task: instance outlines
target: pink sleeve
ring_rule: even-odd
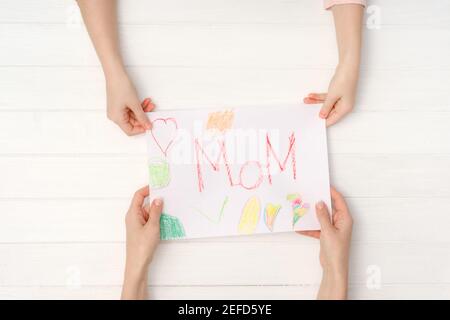
[[[366,6],[366,0],[324,0],[324,5],[325,9],[330,9],[332,6],[342,4],[359,4],[365,6]]]

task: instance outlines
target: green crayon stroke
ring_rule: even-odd
[[[293,225],[295,225],[297,223],[301,216],[298,214],[294,212],[293,221]]]
[[[150,187],[155,188],[162,188],[168,185],[169,183],[170,177],[169,166],[167,162],[163,161],[160,161],[149,164],[148,170],[149,168],[149,174],[150,182],[149,180]]]
[[[225,198],[220,211],[219,219],[218,221],[220,222],[223,216],[224,209],[227,203],[228,203],[229,198],[228,196],[226,197]]]
[[[212,222],[216,224],[220,223],[222,219],[225,207],[229,200],[229,198],[230,197],[226,196],[223,202],[220,210],[217,219],[215,219],[211,217],[210,216],[199,209],[197,208],[193,208],[196,212],[200,214],[206,218],[211,222]]]
[[[180,220],[176,217],[163,213],[162,212],[160,219],[160,239],[163,240],[169,240],[183,238],[185,237],[185,231],[183,226]]]

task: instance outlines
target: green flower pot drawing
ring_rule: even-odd
[[[185,236],[185,231],[183,226],[181,222],[177,217],[162,213],[160,219],[160,239],[163,240],[171,240],[175,239],[184,238]]]
[[[160,159],[155,159],[149,162],[149,184],[151,188],[158,189],[166,187],[170,181],[170,174],[169,165],[166,160]]]

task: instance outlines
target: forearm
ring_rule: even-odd
[[[127,266],[125,269],[124,281],[122,291],[121,300],[143,300],[147,299],[147,282],[148,284],[147,270],[145,269],[137,271],[132,270]]]
[[[359,69],[361,45],[362,29],[362,25],[364,10],[364,6],[357,4],[343,4],[341,5],[334,5],[331,10],[332,10],[335,25],[337,42],[339,54],[339,64],[353,67],[357,72]]]
[[[343,300],[347,299],[348,281],[348,272],[347,268],[343,268],[343,270],[330,270],[324,269],[323,274],[322,280],[319,291],[317,297],[318,300]]]
[[[94,46],[103,68],[106,78],[110,76],[125,73],[125,70],[120,52],[117,25],[117,6],[115,0],[77,0],[81,12],[87,29]]]

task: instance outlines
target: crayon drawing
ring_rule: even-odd
[[[164,188],[169,184],[170,178],[169,164],[163,159],[157,159],[159,158],[150,160],[149,167],[148,166],[149,172],[149,184],[150,188],[155,189]]]
[[[268,203],[265,208],[264,217],[264,221],[268,229],[272,232],[274,227],[275,220],[281,208],[281,205],[277,204]]]
[[[176,120],[170,117],[168,118],[159,118],[152,120],[152,127],[150,131],[152,137],[157,146],[163,155],[167,156],[168,151],[175,139],[177,134],[178,126]],[[171,130],[171,136],[170,134],[167,140],[167,135],[165,133],[166,139],[162,138],[158,133],[162,130],[164,131],[167,130]]]
[[[218,215],[214,216],[208,214],[204,212],[197,208],[194,208],[194,210],[207,219],[212,222],[216,224],[220,223],[222,219],[224,212],[226,206],[229,200],[228,195],[224,200],[219,211]]]
[[[182,224],[178,218],[164,213],[162,213],[160,219],[160,238],[163,240],[169,240],[183,238],[185,237],[185,232],[184,228]]]
[[[253,234],[256,229],[257,225],[259,221],[261,208],[260,203],[258,197],[254,196],[247,201],[242,211],[242,214],[238,226],[238,230],[240,234]]]
[[[159,197],[164,199],[164,214],[161,219],[161,239],[201,238],[206,237],[248,235],[265,233],[290,232],[294,230],[320,230],[320,225],[315,214],[315,207],[308,205],[322,200],[330,207],[328,164],[325,121],[317,116],[318,109],[311,106],[302,105],[293,107],[277,106],[270,108],[236,108],[225,110],[190,109],[171,111],[159,111],[146,113],[152,124],[152,129],[147,131],[146,138],[148,149],[147,175],[150,187],[150,200]]]
[[[291,202],[292,208],[293,220],[292,225],[294,226],[299,220],[302,217],[308,212],[309,208],[309,204],[302,201],[300,194],[296,193],[292,194],[289,194],[286,199]]]
[[[234,118],[234,112],[232,111],[224,111],[222,112],[214,112],[209,114],[206,126],[207,130],[216,130],[223,133],[224,132],[232,127],[233,122]]]

